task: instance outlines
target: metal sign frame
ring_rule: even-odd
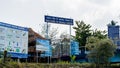
[[[47,25],[46,29],[47,28],[46,32],[47,34],[47,40],[48,38],[48,23],[52,23],[61,24],[69,25],[70,26],[69,30],[70,28],[70,35],[71,37],[71,25],[75,25],[73,23],[73,19],[60,17],[51,16],[45,15],[44,17],[44,21],[45,21]],[[49,56],[48,58],[48,64],[49,62]],[[70,42],[71,42],[71,38],[70,37]],[[70,49],[71,50],[71,46]],[[71,51],[70,52],[71,55]]]

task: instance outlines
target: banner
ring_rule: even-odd
[[[44,51],[44,54],[41,54],[41,58],[42,57],[52,56],[52,48],[50,44],[50,41],[49,40],[37,39],[36,40],[36,50],[40,51]]]
[[[6,50],[8,53],[9,55],[10,53],[11,57],[23,58],[27,58],[28,50],[28,28],[18,26],[5,23],[1,22],[0,23],[0,51],[2,51],[2,52]]]
[[[79,43],[75,41],[71,41],[71,55],[79,55]]]

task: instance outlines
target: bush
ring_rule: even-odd
[[[19,68],[19,66],[18,62],[11,61],[10,63],[9,61],[9,65],[13,67],[14,68]]]
[[[50,63],[52,64],[43,63],[45,64],[41,63],[20,63],[12,61],[11,62],[4,64],[5,63],[0,64],[0,68],[97,68],[95,64],[87,63],[68,63],[66,64],[67,63],[62,64],[64,63]],[[99,66],[99,68],[120,68],[120,64],[112,64],[108,67],[104,67],[106,66],[104,65]]]
[[[120,63],[118,64],[111,64],[111,68],[120,68]]]

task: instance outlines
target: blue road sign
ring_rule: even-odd
[[[52,56],[52,48],[49,42],[51,42],[49,40],[37,39],[36,40],[36,45],[39,45],[39,49],[37,47],[36,49],[40,50],[46,52],[43,54],[41,54],[41,57],[50,56]],[[43,47],[44,48],[41,47],[42,45]],[[41,50],[41,48],[42,48],[42,49]]]
[[[57,17],[45,15],[45,22],[51,23],[64,24],[69,25],[73,25],[73,19],[67,18]]]
[[[71,41],[71,55],[79,55],[79,43],[75,41]]]

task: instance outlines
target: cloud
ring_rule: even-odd
[[[100,5],[103,6],[111,4],[112,0],[87,0],[90,2],[94,4]]]
[[[106,28],[105,28],[107,23],[108,23],[112,20],[116,20],[119,21],[118,17],[120,14],[120,4],[119,6],[120,1],[118,0],[0,0],[0,10],[1,8],[0,15],[0,20],[6,22],[17,25],[31,27],[35,30],[38,31],[40,27],[39,24],[41,24],[45,23],[44,20],[44,15],[48,14],[49,15],[57,16],[61,17],[72,18],[75,20],[83,20],[86,24],[90,24],[93,25],[93,28],[97,28],[100,29],[104,28],[107,30]],[[66,27],[61,30],[69,30],[69,27]],[[60,28],[62,28],[62,26],[57,26]],[[55,27],[54,24],[53,27]]]

